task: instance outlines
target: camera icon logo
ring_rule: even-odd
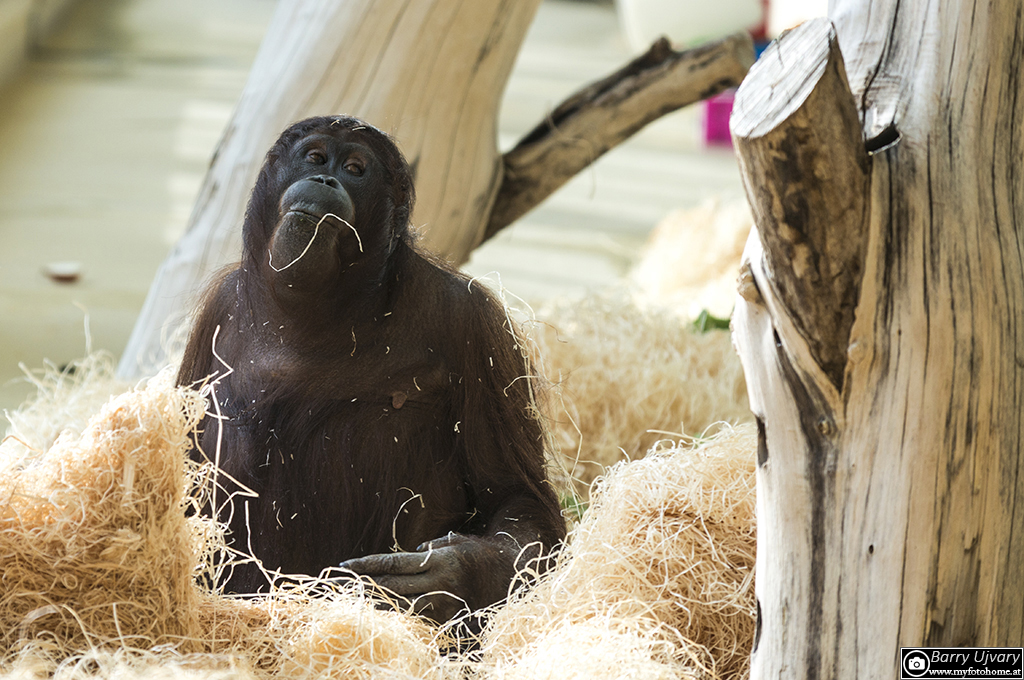
[[[919,650],[913,650],[904,655],[903,662],[903,669],[905,674],[912,677],[920,677],[926,674],[930,667],[930,663],[926,653]]]

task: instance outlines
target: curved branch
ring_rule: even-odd
[[[486,241],[534,207],[589,164],[654,120],[672,111],[709,97],[727,88],[738,85],[753,62],[753,46],[749,36],[742,32],[691,50],[674,51],[665,37],[656,41],[648,51],[618,71],[572,95],[503,157],[504,175],[484,235]]]

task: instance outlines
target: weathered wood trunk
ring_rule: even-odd
[[[782,37],[755,65],[737,95],[732,127],[756,224],[745,255],[733,326],[759,427],[757,596],[760,618],[752,662],[753,678],[898,678],[899,646],[1021,646],[1024,641],[1024,141],[1024,8],[1018,0],[917,2],[833,0],[829,20],[810,21]]]

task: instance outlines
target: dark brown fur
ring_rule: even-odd
[[[377,556],[345,564],[412,599],[434,590],[449,590],[475,610],[504,598],[517,565],[555,547],[566,533],[557,498],[544,477],[542,432],[529,390],[530,367],[510,328],[502,306],[480,285],[424,256],[411,247],[407,226],[414,196],[407,164],[388,136],[355,119],[327,117],[305,120],[287,129],[268,154],[246,213],[242,262],[214,285],[197,319],[177,378],[180,385],[216,379],[214,392],[225,420],[206,417],[197,443],[211,460],[220,441],[220,466],[226,474],[259,494],[259,498],[238,498],[220,514],[228,522],[234,547],[246,553],[250,547],[267,568],[287,574],[315,574],[353,558]],[[268,266],[268,251],[284,217],[279,202],[287,188],[309,174],[300,144],[317,134],[369,149],[369,165],[358,178],[335,172],[355,206],[354,224],[364,252],[357,251],[351,230],[317,234],[303,260],[277,273]],[[266,579],[254,566],[237,566],[226,580],[227,591],[255,592],[266,587]],[[449,618],[456,611],[428,596],[417,608],[439,619]],[[431,568],[424,568],[426,553],[402,554],[423,549],[432,540]],[[220,478],[228,492],[238,489]]]

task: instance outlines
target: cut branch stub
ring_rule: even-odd
[[[826,18],[807,22],[781,37],[767,49],[738,90],[730,125],[747,193],[764,250],[767,269],[772,284],[817,363],[837,389],[842,389],[848,343],[860,287],[867,236],[866,224],[870,166],[856,104],[848,84],[835,30]]]
[[[753,62],[753,48],[750,36],[743,32],[694,49],[679,52],[672,49],[667,39],[661,38],[645,53],[615,73],[582,89],[568,98],[503,157],[504,175],[484,235],[485,241],[527,212],[603,154],[661,116],[739,84]]]

